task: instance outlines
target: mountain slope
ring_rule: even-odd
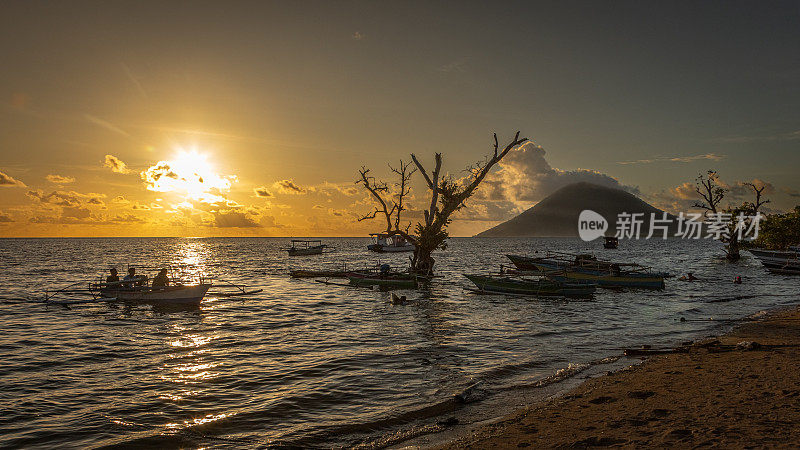
[[[578,236],[578,215],[585,209],[593,210],[603,216],[610,223],[605,235],[614,235],[616,228],[617,215],[621,213],[643,213],[642,237],[646,237],[649,230],[650,214],[655,212],[657,219],[662,217],[663,211],[645,202],[634,195],[623,190],[582,182],[563,187],[521,214],[479,234],[475,237],[564,237]],[[670,215],[673,220],[670,235],[674,233],[674,216]]]

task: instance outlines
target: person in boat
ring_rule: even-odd
[[[128,269],[128,274],[123,279],[125,287],[141,286],[143,281],[146,277],[141,276],[137,276],[136,273],[135,268],[132,267]]]
[[[111,268],[110,271],[110,275],[106,277],[106,282],[107,284],[114,283],[118,283],[119,279],[118,272],[116,268]]]
[[[153,288],[157,288],[164,287],[168,286],[169,282],[169,278],[167,274],[167,269],[162,268],[157,275],[153,278],[152,285]]]
[[[734,279],[734,284],[742,284],[742,277],[737,275]]]

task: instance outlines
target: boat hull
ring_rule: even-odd
[[[371,244],[366,247],[370,250],[374,252],[383,253],[408,252],[414,251],[415,246],[408,244],[410,245],[397,246],[378,244]]]
[[[168,286],[162,289],[144,289],[136,290],[114,289],[105,289],[100,292],[101,296],[107,298],[114,298],[123,301],[164,304],[199,304],[203,299],[211,286],[210,284],[200,284],[202,285],[182,286]]]
[[[800,253],[792,250],[788,251],[779,251],[755,249],[749,249],[750,253],[754,255],[762,264],[766,268],[772,273],[781,274],[800,274]]]
[[[584,283],[569,283],[549,281],[550,280],[537,281],[507,278],[501,278],[478,275],[472,275],[464,274],[481,292],[520,295],[548,296],[585,297],[590,296],[595,292],[596,288],[594,284]]]
[[[408,288],[413,288],[417,287],[417,279],[412,275],[399,274],[387,276],[369,275],[351,273],[347,276],[351,285],[363,287],[370,287],[377,286],[381,288],[399,289]]]
[[[287,251],[289,256],[301,256],[318,255],[323,254],[324,247],[320,246],[321,247],[303,248],[289,248]]]
[[[664,278],[661,274],[622,272],[618,275],[602,271],[573,266],[558,261],[541,258],[531,258],[507,255],[518,269],[527,271],[536,270],[544,272],[551,271],[563,271],[563,274],[553,275],[552,278],[559,281],[595,282],[602,287],[625,287],[655,289],[664,289]]]

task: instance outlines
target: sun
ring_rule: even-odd
[[[237,181],[236,176],[223,176],[217,173],[216,169],[210,161],[208,155],[195,149],[186,151],[181,149],[169,160],[160,161],[140,174],[148,189],[157,192],[173,193],[182,198],[185,203],[189,204],[193,201],[211,204],[224,202],[225,198],[222,194],[230,190],[233,182]]]

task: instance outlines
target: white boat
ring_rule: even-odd
[[[407,241],[400,235],[390,235],[383,233],[371,233],[370,236],[372,237],[373,243],[367,246],[369,250],[381,253],[402,252],[414,251],[414,245]]]
[[[154,288],[150,286],[142,286],[129,288],[109,287],[104,287],[99,290],[100,297],[107,298],[115,298],[120,301],[124,301],[165,304],[199,304],[213,284],[207,283],[195,285],[174,285]]]
[[[749,249],[750,253],[754,255],[770,272],[784,274],[800,274],[800,247],[791,247],[787,250],[777,250]]]
[[[289,255],[290,256],[294,256],[315,255],[322,254],[327,245],[322,244],[321,240],[291,240],[292,245],[286,249]]]

